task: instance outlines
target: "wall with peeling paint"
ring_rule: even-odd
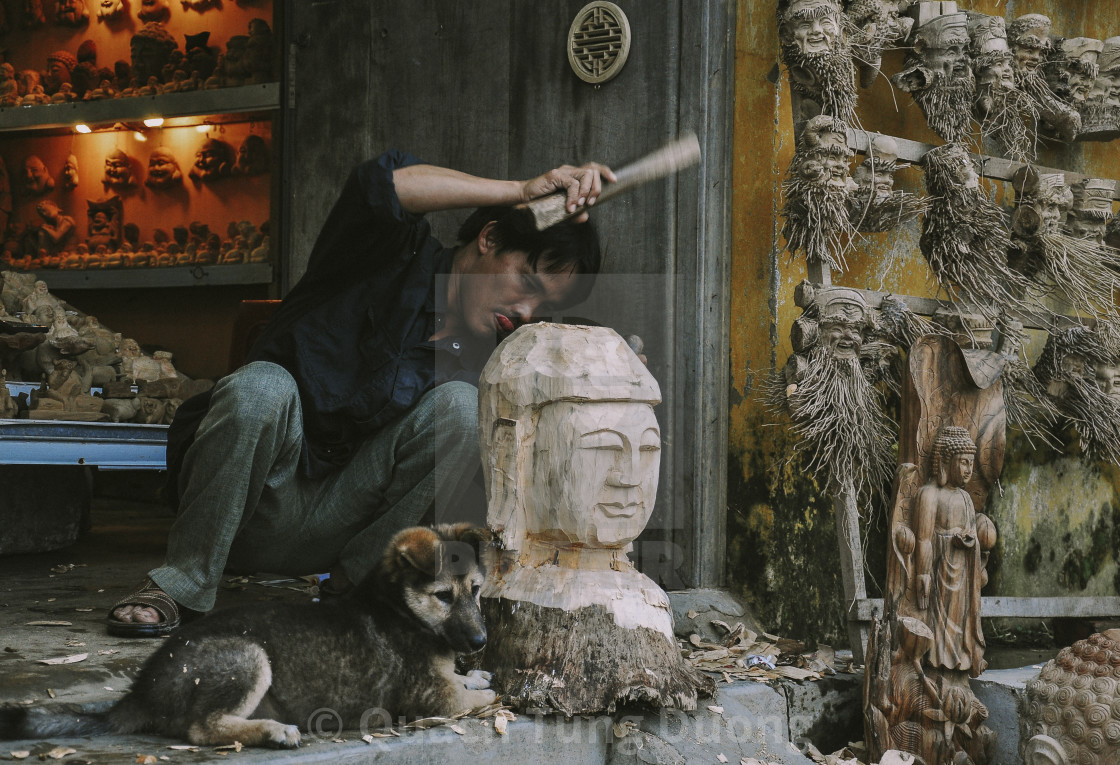
[[[841,610],[842,592],[831,501],[797,463],[785,462],[788,433],[769,416],[759,399],[761,382],[774,366],[783,364],[791,351],[788,331],[800,312],[793,303],[793,287],[806,276],[805,265],[781,250],[780,183],[794,150],[789,89],[777,67],[776,0],[738,0],[732,262],[728,520],[728,574],[733,589],[753,605],[763,625],[782,634],[841,645],[847,642]],[[1086,465],[1074,454],[1034,448],[1012,430],[1000,492],[994,492],[988,510],[1002,537],[989,565],[992,580],[984,594],[1025,596],[1116,595],[1120,590],[1117,551],[1120,547],[1120,477],[1114,466]],[[936,288],[918,248],[917,223],[892,233],[868,235],[848,256],[849,272],[834,276],[835,283],[932,298]],[[1049,15],[1056,35],[1104,38],[1120,34],[1120,6],[1088,0],[962,0],[959,8],[1013,18],[1030,12]],[[931,143],[940,143],[907,93],[894,93],[885,76],[860,94],[858,118],[866,129]],[[1038,164],[1108,177],[1120,177],[1120,142],[1044,149]],[[870,594],[875,597],[884,575],[882,501],[862,522]],[[921,171],[910,169],[898,173],[898,188],[922,192]],[[886,55],[883,68],[889,75],[901,69],[902,52]],[[1045,337],[1035,332],[1027,351],[1033,364]]]

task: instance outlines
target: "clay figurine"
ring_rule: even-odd
[[[0,106],[14,106],[19,104],[20,100],[19,87],[16,77],[14,68],[10,63],[4,62],[0,64]]]
[[[87,244],[94,251],[101,247],[111,250],[119,247],[122,240],[122,221],[123,203],[119,197],[114,196],[104,201],[87,200],[88,237]]]
[[[46,19],[43,7],[43,0],[24,0],[23,5],[23,27],[26,29],[36,29],[46,24]]]
[[[62,306],[60,301],[49,292],[48,285],[42,279],[34,282],[32,291],[22,300],[22,310],[26,317],[34,317],[34,320],[41,324],[52,324],[55,313],[62,313]],[[42,321],[47,315],[51,316],[49,321]]]
[[[160,23],[149,22],[133,35],[130,42],[131,58],[131,77],[141,83],[146,83],[152,77],[156,77],[159,83],[164,68],[169,62],[173,53],[178,47],[173,37]]]
[[[254,133],[245,138],[238,148],[235,162],[232,173],[242,175],[259,175],[269,172],[270,158],[267,144],[264,138]]]
[[[70,154],[67,158],[60,174],[61,188],[65,191],[72,191],[77,188],[79,181],[78,162],[75,155]]]
[[[99,0],[97,11],[97,16],[99,21],[108,21],[114,19],[124,12],[124,4],[123,0]]]
[[[182,185],[182,173],[176,159],[171,151],[164,147],[156,147],[149,156],[148,173],[145,184],[151,188],[158,190],[167,190]]]
[[[25,158],[23,169],[24,182],[23,187],[26,192],[33,195],[44,195],[54,189],[55,182],[42,159],[34,155]]]
[[[213,8],[221,8],[221,0],[180,0],[182,7],[184,11],[194,11],[202,13]]]
[[[844,19],[841,7],[837,0],[780,0],[777,8],[779,27],[780,53],[794,91],[819,106],[819,112],[846,121],[853,117],[856,100],[855,67],[850,46],[844,30]]]
[[[69,84],[71,80],[71,74],[77,65],[77,58],[66,50],[58,50],[47,56],[47,68],[44,76],[41,81],[46,95],[52,95],[58,92],[63,84]]]
[[[7,384],[7,369],[0,369],[0,419],[11,419],[15,417],[18,411],[18,405],[15,400],[11,397]]]
[[[126,189],[135,185],[131,167],[131,159],[122,149],[114,149],[105,157],[104,166],[104,173],[101,184],[107,189]]]
[[[228,143],[217,139],[207,138],[197,152],[194,163],[189,173],[191,179],[196,182],[209,182],[226,177],[231,173],[234,163],[234,151]]]
[[[89,11],[84,0],[58,0],[55,12],[55,23],[62,26],[75,27],[86,26],[89,22]]]
[[[38,230],[38,239],[39,247],[51,254],[55,254],[63,250],[74,232],[75,226],[74,218],[63,214],[58,205],[48,200],[44,200],[37,203],[36,210],[43,221]]]

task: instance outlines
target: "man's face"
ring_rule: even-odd
[[[463,332],[477,338],[503,338],[519,326],[535,318],[547,317],[557,309],[569,305],[578,279],[576,275],[567,272],[556,274],[535,271],[528,263],[526,253],[519,251],[497,252],[491,247],[465,266],[458,279],[457,294],[449,310],[448,321],[453,332]],[[480,236],[486,236],[490,223]]]
[[[660,439],[658,425],[651,406],[643,403],[598,402],[590,403],[556,402],[543,407],[538,424],[533,457],[532,480],[548,507],[526,507],[529,532],[594,547],[620,547],[632,541],[645,527],[653,508],[658,482]]]
[[[921,56],[923,64],[930,69],[942,73],[946,79],[952,80],[965,75],[968,69],[968,64],[966,54],[969,41],[966,34],[946,34],[933,41],[922,51]]]
[[[1071,215],[1068,219],[1067,226],[1071,236],[1081,239],[1088,239],[1103,243],[1106,225],[1103,221],[1098,221],[1088,216],[1084,217]]]
[[[1013,44],[1012,49],[1016,66],[1022,71],[1027,72],[1035,71],[1042,61],[1044,50],[1044,46],[1028,42],[1024,42],[1017,44]]]
[[[817,18],[796,18],[789,22],[790,33],[796,45],[804,55],[813,56],[828,53],[832,48],[840,32],[839,20],[833,12]]]
[[[1070,93],[1070,98],[1076,103],[1083,102],[1087,98],[1095,83],[1095,77],[1091,75],[1091,70],[1084,64],[1078,61],[1078,65],[1070,66],[1068,82]]]
[[[1041,231],[1045,233],[1056,233],[1060,226],[1064,211],[1063,207],[1056,199],[1048,197],[1044,197],[1035,201],[1035,206],[1042,221]]]
[[[950,483],[955,486],[963,486],[968,483],[974,473],[975,453],[961,453],[953,456],[950,461]]]
[[[106,157],[104,168],[104,172],[106,181],[112,184],[126,184],[130,179],[130,166],[127,158],[118,154],[113,154]]]
[[[977,71],[977,84],[982,85],[989,85],[1000,90],[1011,90],[1015,88],[1014,71],[1011,56],[1002,56],[991,61],[985,66]]]
[[[49,174],[45,165],[42,160],[37,157],[33,156],[27,159],[24,166],[24,175],[25,185],[28,190],[39,193],[47,190],[49,185]]]

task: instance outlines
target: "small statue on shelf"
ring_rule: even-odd
[[[1040,14],[1027,14],[1018,17],[1007,26],[1008,41],[1014,57],[1018,87],[1031,98],[1039,115],[1060,140],[1071,142],[1080,130],[1081,122],[1078,112],[1055,95],[1048,84],[1040,67],[1044,59],[1048,58],[1053,47],[1050,37],[1051,23],[1049,18]]]
[[[798,304],[803,306],[803,313],[790,330],[794,351],[781,371],[767,382],[766,401],[773,410],[789,415],[797,451],[806,455],[805,469],[815,474],[835,492],[847,486],[863,492],[887,485],[891,475],[893,427],[884,410],[882,395],[875,385],[881,378],[877,351],[887,344],[877,343],[878,324],[874,313],[858,291],[837,286],[815,291],[805,282],[798,289]]]
[[[141,21],[148,22],[164,22],[168,20],[171,14],[171,10],[167,0],[141,0],[139,9],[137,16]]]
[[[55,362],[53,370],[49,374],[44,376],[44,383],[38,391],[32,391],[29,415],[30,419],[71,419],[87,421],[101,421],[108,418],[101,412],[101,399],[89,394],[90,382],[82,376],[77,360],[64,358]]]
[[[214,49],[208,44],[210,34],[208,30],[199,33],[185,36],[185,68],[192,73],[192,79],[194,79],[193,73],[197,72],[197,77],[204,80],[212,75],[217,64],[217,55]]]
[[[802,252],[809,261],[824,263],[839,271],[846,267],[842,251],[853,230],[848,209],[850,196],[857,190],[856,182],[851,178],[848,163],[853,154],[847,143],[847,125],[837,118],[822,115],[809,120],[803,130],[782,187],[785,202],[782,211],[784,222],[782,233],[786,241],[786,249],[792,253]]]
[[[948,142],[960,141],[968,137],[975,91],[975,78],[970,68],[968,55],[969,43],[966,13],[960,12],[934,16],[916,26],[912,50],[906,60],[904,70],[891,77],[892,83],[901,90],[909,92],[925,116],[931,129]]]
[[[133,35],[130,42],[131,58],[131,78],[144,84],[152,77],[156,77],[158,82],[173,53],[178,47],[174,39],[161,23],[149,22]]]
[[[193,10],[197,12],[202,13],[213,8],[220,9],[222,4],[221,0],[180,0],[184,12]]]
[[[197,152],[195,157],[195,161],[189,173],[192,180],[196,182],[209,182],[226,177],[230,174],[234,165],[234,152],[229,143],[213,138],[207,138]]]
[[[249,23],[249,34],[245,50],[245,64],[248,71],[247,84],[256,84],[265,83],[273,80],[273,38],[271,28],[265,20],[260,18],[254,18]]]
[[[898,143],[890,136],[877,136],[872,142],[867,158],[858,166],[852,176],[858,187],[848,200],[853,228],[865,232],[880,232],[889,231],[914,219],[928,208],[928,201],[913,193],[894,189],[894,174],[899,168],[908,167],[908,163],[898,163]]]
[[[104,201],[87,200],[88,237],[87,244],[94,251],[101,247],[108,249],[115,249],[119,247],[122,240],[122,229],[123,203],[119,197],[114,196]]]
[[[843,12],[837,0],[780,0],[777,7],[781,58],[786,68],[793,91],[819,106],[820,113],[848,121],[854,116],[856,98],[855,67],[850,46],[845,31]]]
[[[17,81],[14,67],[9,62],[4,62],[0,64],[0,107],[18,105],[21,97],[19,91],[19,86]]]
[[[973,70],[976,82],[976,94],[973,103],[973,115],[980,124],[981,136],[995,138],[1010,158],[1023,160],[1035,157],[1037,113],[1033,100],[1018,88],[1013,57],[1007,39],[1005,20],[1001,17],[969,12],[967,16]]]
[[[1024,351],[1026,338],[1022,322],[1002,317],[997,324],[997,337],[992,347],[1007,361],[1001,377],[1008,423],[1020,429],[1032,445],[1037,440],[1053,447],[1059,446],[1052,432],[1062,415],[1027,363]]]
[[[24,161],[24,180],[23,187],[26,192],[33,195],[45,195],[54,189],[55,182],[43,160],[35,155],[30,155]]]
[[[106,157],[104,163],[104,173],[101,184],[107,189],[126,189],[135,185],[132,173],[132,160],[122,149],[113,149]]]
[[[69,154],[60,173],[61,187],[64,191],[72,191],[77,188],[79,182],[78,161],[75,155]]]
[[[63,84],[69,84],[71,80],[71,74],[77,65],[77,58],[66,50],[58,50],[48,55],[46,72],[42,80],[44,91],[47,95],[53,95],[58,92]]]
[[[73,235],[75,227],[75,221],[73,217],[63,214],[58,205],[49,200],[41,200],[36,207],[36,211],[43,221],[38,230],[38,239],[39,247],[51,254],[56,254],[63,250]]]
[[[18,405],[15,400],[11,396],[7,386],[7,369],[0,369],[0,419],[10,419],[15,418],[18,411]]]
[[[55,13],[55,21],[57,25],[77,28],[88,24],[90,15],[85,0],[58,0]]]
[[[55,313],[63,313],[62,303],[53,295],[49,291],[48,285],[43,280],[36,280],[33,285],[32,291],[22,299],[22,312],[28,319],[41,324],[51,324]],[[49,315],[50,319],[46,320]]]
[[[163,191],[182,185],[182,173],[174,154],[165,147],[156,147],[149,156],[148,173],[145,184],[151,188]]]
[[[103,22],[113,20],[120,16],[124,11],[124,4],[123,0],[99,0],[97,12],[98,20]]]

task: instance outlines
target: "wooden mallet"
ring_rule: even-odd
[[[616,181],[605,186],[597,200],[597,205],[644,184],[682,170],[698,162],[701,156],[699,143],[695,134],[690,131],[673,141],[628,165],[615,171]],[[523,206],[532,213],[537,230],[543,230],[562,221],[578,215],[588,209],[585,205],[571,212],[566,209],[566,191],[532,200]]]

